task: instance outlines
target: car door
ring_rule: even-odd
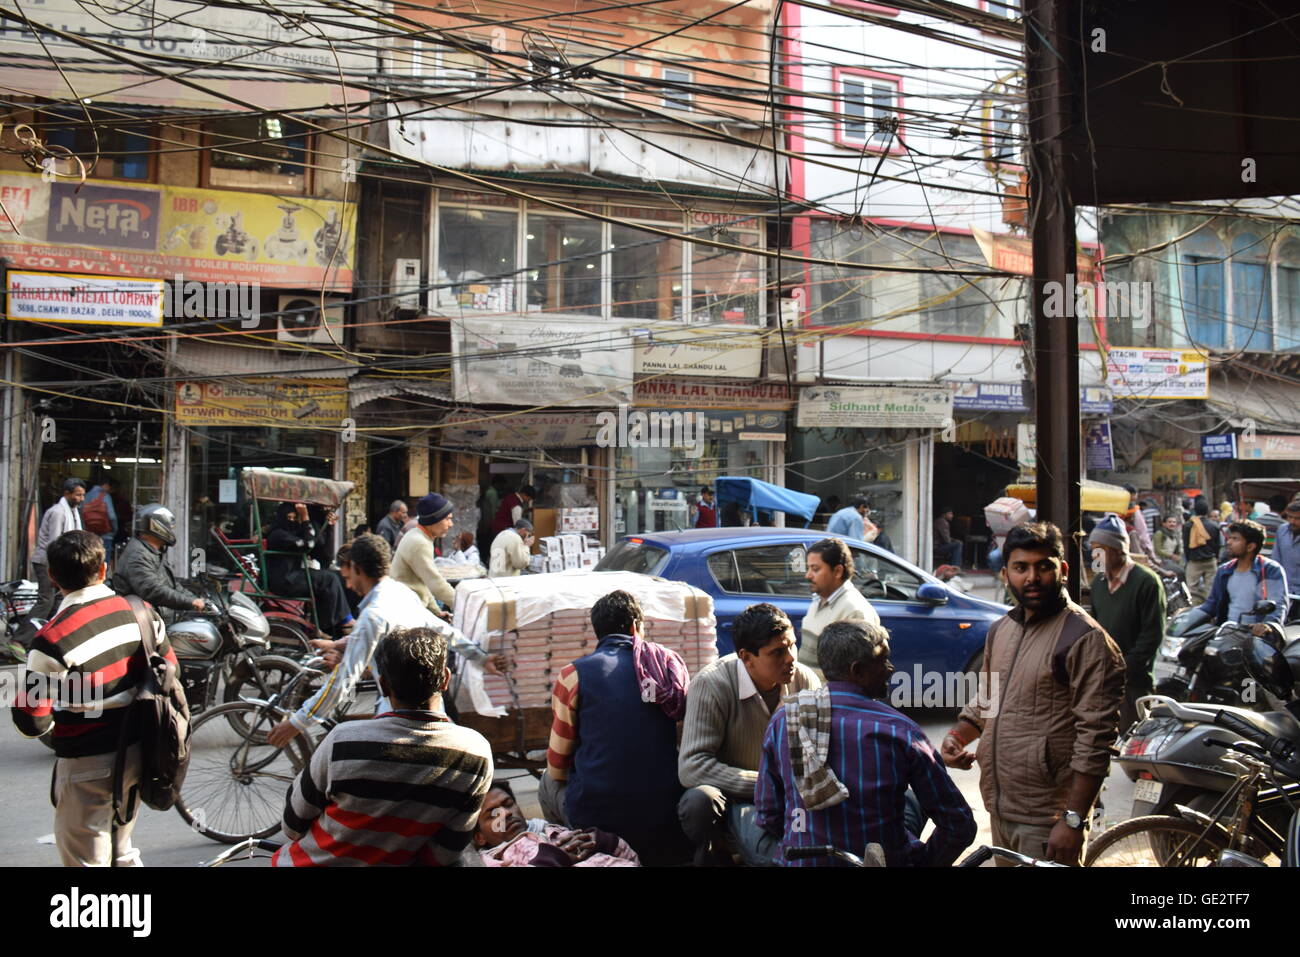
[[[714,587],[710,589],[715,599],[715,612],[718,622],[718,647],[720,655],[733,653],[732,624],[735,616],[752,604],[768,602],[782,609],[791,620],[798,636],[800,623],[808,608],[810,592],[805,578],[806,560],[804,545],[799,542],[769,543],[760,545],[726,546],[707,553],[705,562]]]
[[[962,673],[982,642],[976,636],[978,622],[967,609],[955,608],[953,603],[939,604],[917,599],[917,589],[928,580],[884,553],[851,546],[855,567],[855,584],[876,610],[891,636],[891,658],[897,673],[906,673],[907,686],[922,692],[926,681],[941,681],[949,688],[957,675]],[[925,675],[939,675],[932,679]]]

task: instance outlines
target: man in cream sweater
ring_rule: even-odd
[[[427,608],[434,613],[447,618],[440,610],[439,601],[450,611],[454,603],[454,591],[437,567],[435,561],[434,542],[441,540],[451,528],[454,518],[452,504],[440,494],[431,492],[419,500],[417,505],[418,525],[416,529],[401,538],[393,556],[390,576],[415,591]]]
[[[801,641],[798,660],[821,677],[818,662],[818,640],[822,631],[832,622],[854,620],[880,625],[880,616],[852,582],[854,567],[852,553],[845,542],[836,538],[826,538],[809,547],[806,561],[807,567],[806,576],[814,593],[801,627]]]
[[[519,519],[514,524],[513,528],[502,531],[493,540],[490,551],[489,578],[518,576],[522,571],[528,568],[530,560],[530,549],[533,542],[533,526],[528,519]]]

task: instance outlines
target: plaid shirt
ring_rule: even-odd
[[[826,765],[849,791],[847,800],[820,811],[808,811],[798,792],[787,741],[786,706],[777,710],[766,732],[755,800],[759,825],[781,840],[777,861],[783,862],[783,847],[829,845],[860,856],[869,842],[883,845],[888,865],[948,866],[975,837],[976,827],[971,810],[918,725],[888,705],[870,698],[855,684],[835,681],[828,684],[831,694],[831,739]],[[924,844],[904,829],[904,796],[910,786],[937,828]],[[837,863],[833,858],[788,862],[793,866],[824,866]]]

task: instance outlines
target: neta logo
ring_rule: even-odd
[[[51,899],[50,927],[62,929],[98,928],[130,928],[135,938],[148,937],[151,932],[151,894],[81,894],[78,887],[73,886],[69,894],[54,895]]]
[[[86,185],[78,189],[74,184],[56,183],[51,186],[49,238],[82,244],[98,244],[136,249],[155,250],[161,194],[155,191]]]

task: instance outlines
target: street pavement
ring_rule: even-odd
[[[0,805],[6,812],[0,818],[0,863],[9,866],[55,866],[60,862],[53,841],[53,812],[49,797],[54,755],[40,743],[21,737],[6,716],[0,723]],[[135,829],[135,841],[147,866],[193,866],[220,853],[225,848],[192,831],[176,812],[156,812],[145,808]],[[1132,783],[1114,767],[1103,789],[1104,826],[1130,817],[1132,803]],[[988,814],[983,808],[978,789],[978,766],[967,771],[950,769],[951,776],[974,811],[979,830],[975,845],[991,843]],[[527,816],[541,816],[536,801],[536,781],[525,771],[506,771],[501,776],[509,778]],[[954,712],[922,711],[910,713],[936,747],[953,721]],[[974,595],[997,599],[999,589],[988,576],[967,579]]]

